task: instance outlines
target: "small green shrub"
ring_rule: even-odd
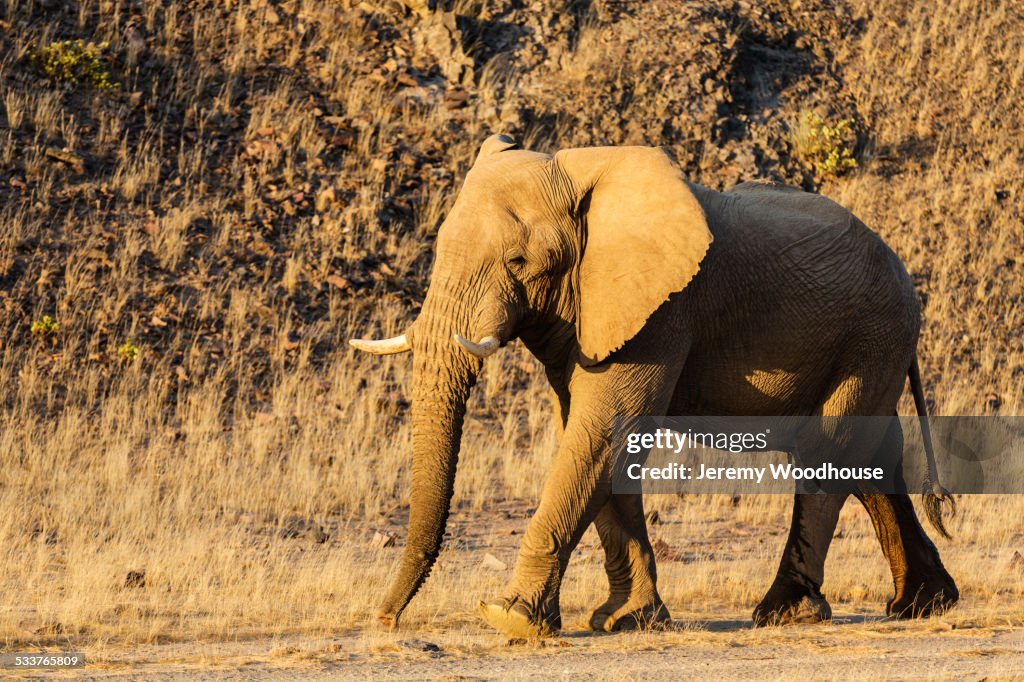
[[[48,315],[44,315],[41,320],[38,320],[31,323],[30,330],[32,334],[40,338],[45,338],[56,334],[59,329],[58,323]]]
[[[104,42],[97,45],[91,42],[87,44],[80,39],[71,41],[58,41],[30,52],[30,58],[47,75],[59,81],[75,84],[86,83],[102,91],[111,91],[119,85],[111,81],[109,72],[101,57],[101,52],[108,47],[108,43]]]
[[[139,347],[130,341],[127,341],[118,348],[118,354],[123,362],[128,363],[135,361],[139,357],[141,350]]]
[[[831,126],[819,115],[813,112],[804,112],[793,132],[793,144],[795,152],[807,163],[811,165],[820,178],[836,177],[859,166],[853,155],[853,150],[856,140],[852,119],[844,119]]]

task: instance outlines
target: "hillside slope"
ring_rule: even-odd
[[[833,0],[798,2],[564,2],[558,3],[462,2],[450,13],[423,3],[169,1],[160,3],[7,3],[0,36],[3,107],[0,262],[4,355],[0,386],[9,404],[17,370],[30,363],[66,398],[90,367],[115,375],[119,348],[128,340],[145,350],[139,359],[172,399],[181,380],[224,379],[244,365],[249,391],[272,386],[281,368],[338,361],[345,336],[368,329],[367,299],[395,300],[406,319],[413,317],[427,280],[432,236],[478,143],[491,131],[509,132],[539,150],[594,144],[659,144],[671,147],[694,180],[722,188],[741,180],[769,178],[820,190],[854,209],[905,257],[927,304],[923,356],[930,384],[955,385],[969,372],[972,397],[950,406],[970,412],[1020,408],[1021,384],[1021,120],[1021,9],[1011,2],[957,3],[951,11],[931,12],[929,2]],[[832,122],[851,121],[858,169],[825,183],[794,149],[794,129],[806,111]],[[32,54],[55,40],[109,43],[100,55],[117,87],[109,92],[48,77]],[[29,325],[47,314],[61,326],[44,344],[33,344]]]

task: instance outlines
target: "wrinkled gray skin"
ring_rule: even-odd
[[[512,580],[501,597],[479,604],[481,616],[509,636],[544,636],[560,629],[559,588],[569,557],[587,526],[594,522],[605,550],[610,594],[589,619],[592,628],[609,630],[649,626],[669,619],[656,587],[656,570],[639,495],[611,495],[608,439],[614,415],[658,414],[757,415],[893,415],[915,353],[920,314],[914,287],[897,257],[851,213],[822,197],[779,186],[744,184],[724,194],[688,183],[663,149],[636,147],[571,149],[552,156],[520,150],[505,136],[487,139],[438,235],[435,266],[421,314],[403,339],[377,349],[376,353],[412,349],[414,366],[412,490],[408,538],[400,570],[377,616],[392,626],[426,578],[440,549],[451,500],[467,397],[490,347],[518,337],[545,366],[555,397],[562,435],[539,504],[524,536]],[[955,603],[957,591],[904,495],[858,495],[871,515],[896,586],[888,612],[905,616],[923,615]],[[757,623],[818,620],[831,616],[820,590],[825,556],[845,496],[796,496],[792,529],[776,580],[754,615]],[[843,434],[840,422],[837,437],[848,436],[850,458],[868,457],[882,447],[902,447],[902,434]],[[797,447],[812,452],[822,435],[806,434]],[[454,334],[470,339],[461,347]]]

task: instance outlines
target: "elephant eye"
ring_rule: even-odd
[[[525,257],[521,256],[516,256],[511,258],[507,261],[510,266],[516,268],[522,267],[526,262]]]

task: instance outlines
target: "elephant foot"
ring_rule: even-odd
[[[589,619],[590,630],[608,632],[642,630],[651,630],[663,628],[671,621],[670,612],[656,593],[653,598],[632,598],[612,597],[594,610]]]
[[[777,580],[753,613],[753,622],[756,627],[791,624],[809,624],[831,620],[832,616],[830,605],[820,592],[795,583],[781,583]]]
[[[481,601],[478,605],[478,613],[488,625],[511,638],[544,638],[554,636],[561,628],[560,614],[551,614],[544,616],[536,613],[523,601],[517,598],[499,599],[486,602]]]
[[[901,619],[922,618],[942,613],[955,605],[959,597],[959,592],[951,576],[943,572],[943,574],[916,583],[899,586],[893,598],[888,601],[886,611],[888,616]]]
[[[393,629],[397,627],[398,623],[398,615],[391,612],[382,611],[378,611],[375,615],[379,624],[388,629]]]

